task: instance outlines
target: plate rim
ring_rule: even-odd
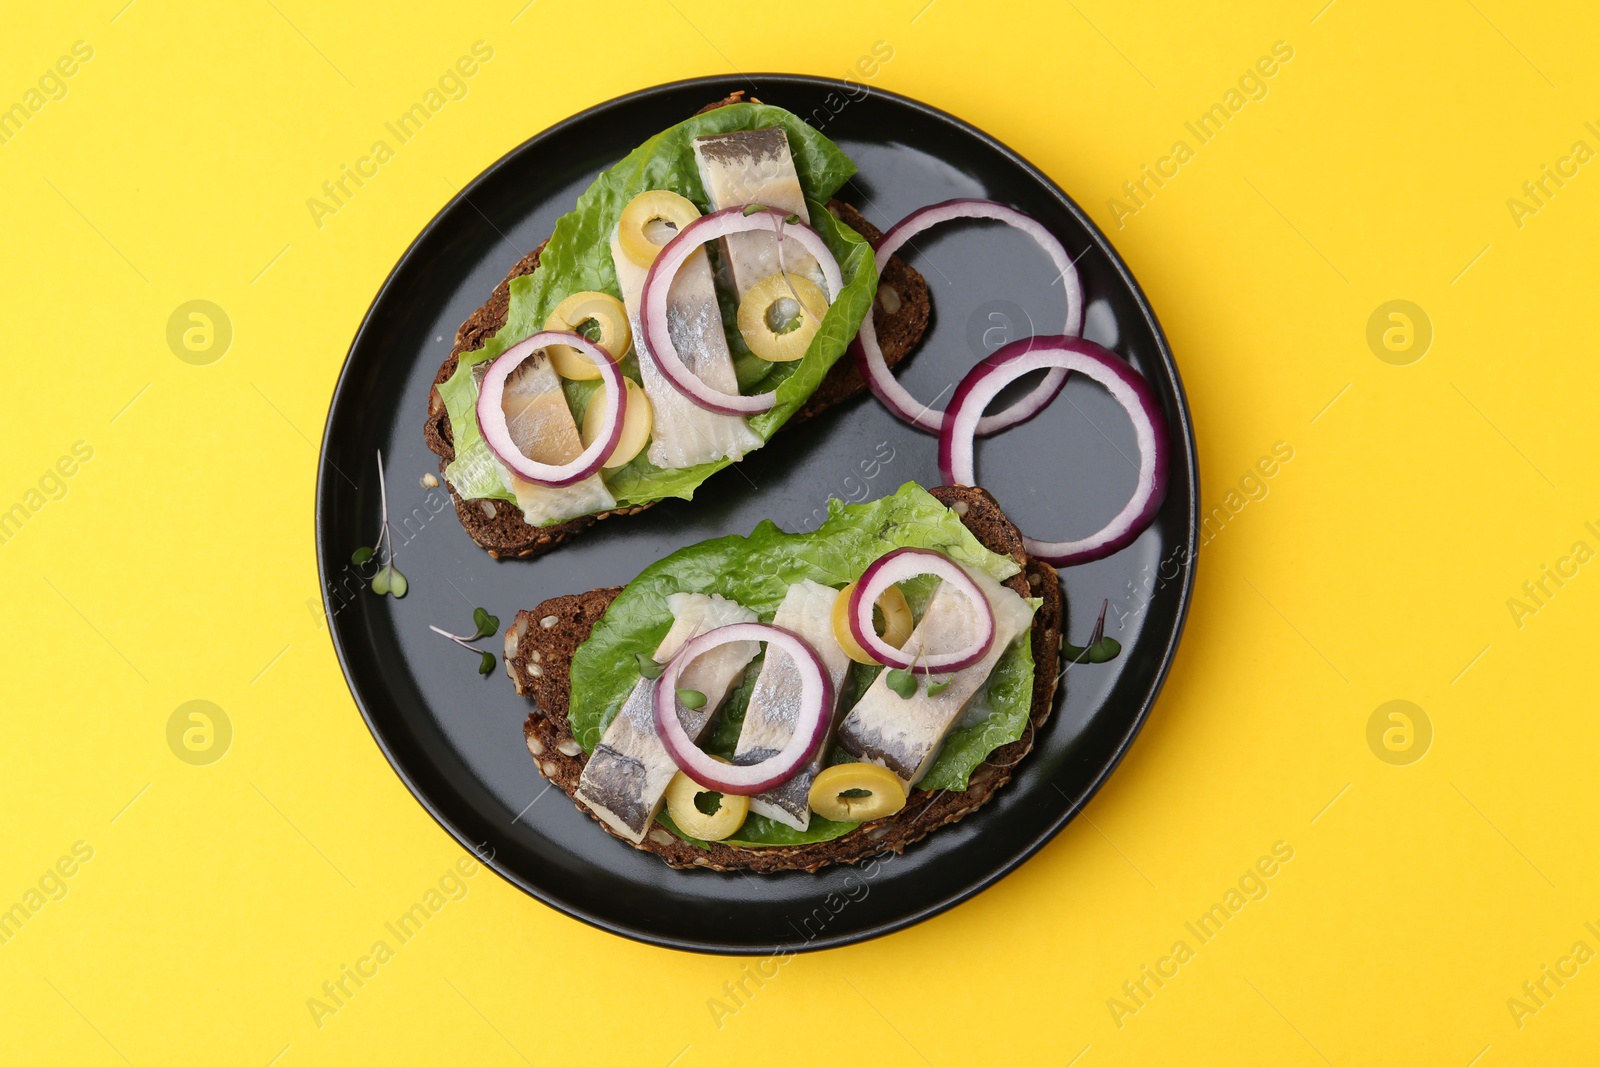
[[[987,132],[942,109],[903,94],[830,77],[796,73],[754,72],[681,79],[636,89],[598,103],[546,127],[504,152],[451,197],[413,237],[369,302],[345,354],[330,400],[319,446],[314,508],[314,533],[319,589],[329,636],[345,685],[382,756],[413,798],[443,830],[501,878],[544,905],[595,928],[640,943],[678,951],[719,956],[748,956],[821,951],[875,939],[912,927],[978,895],[1018,869],[1058,835],[1097,794],[1120,765],[1147,721],[1172,669],[1192,605],[1199,559],[1200,482],[1197,443],[1189,402],[1175,356],[1147,295],[1107,236],[1070,195],[1031,161]],[[619,923],[566,900],[557,899],[502,864],[448,819],[395,755],[353,679],[350,658],[334,618],[336,611],[327,576],[337,566],[328,554],[326,499],[333,474],[329,458],[335,411],[349,400],[351,362],[374,323],[374,313],[423,247],[462,202],[521,155],[572,126],[587,123],[611,111],[655,95],[701,87],[726,97],[729,85],[742,81],[750,85],[791,85],[849,93],[862,88],[952,126],[984,143],[1058,198],[1115,269],[1148,324],[1155,342],[1155,358],[1169,379],[1175,403],[1177,436],[1186,443],[1188,459],[1183,475],[1191,494],[1184,530],[1185,563],[1172,627],[1147,691],[1119,741],[1077,801],[1069,803],[1050,824],[1001,863],[934,902],[863,929],[767,947],[684,938]]]

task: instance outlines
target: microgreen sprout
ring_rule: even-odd
[[[915,693],[917,686],[915,674],[910,669],[895,668],[887,671],[886,684],[889,689],[903,699],[910,699]]]
[[[1121,651],[1121,643],[1104,634],[1105,620],[1109,602],[1104,600],[1096,624],[1086,646],[1076,646],[1064,640],[1062,644],[1062,654],[1067,663],[1103,663],[1114,659]]]
[[[676,690],[677,700],[688,710],[699,710],[707,705],[707,696],[702,692],[690,689],[680,688]]]
[[[919,646],[910,668],[898,668],[888,670],[885,683],[889,689],[903,699],[909,699],[916,694],[917,686],[917,676],[916,665],[922,658],[926,650],[921,644],[919,636]],[[935,696],[947,689],[951,683],[952,677],[947,675],[936,682],[930,675],[927,679],[926,691],[928,695]]]
[[[430,624],[429,629],[473,653],[480,656],[479,673],[486,676],[492,672],[496,661],[492,653],[474,647],[472,642],[495,635],[499,628],[499,619],[480,606],[473,610],[474,631],[470,634],[455,634]]]
[[[394,565],[394,546],[388,516],[382,453],[378,449],[377,458],[380,486],[380,531],[375,546],[363,546],[355,550],[351,557],[352,564],[361,567],[382,553],[383,565],[372,578],[370,584],[372,591],[380,596],[387,594],[403,599],[408,590],[408,580]]]

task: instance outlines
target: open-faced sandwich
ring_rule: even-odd
[[[495,558],[539,556],[599,519],[640,510],[665,497],[689,498],[707,477],[762,446],[786,423],[812,415],[865,388],[857,367],[839,360],[869,314],[890,366],[911,350],[927,325],[929,309],[925,280],[895,256],[876,263],[871,244],[884,236],[854,209],[833,197],[857,169],[832,142],[792,113],[734,95],[649,140],[597,178],[544,244],[518,262],[486,302],[463,324],[430,392],[426,433],[466,531]]]
[[[505,634],[505,669],[534,707],[523,728],[539,771],[614,835],[677,866],[768,871],[849,863],[904,846],[980,807],[1005,783],[1051,710],[1059,669],[1064,606],[1055,569],[1025,553],[1021,535],[982,489],[943,486],[929,492],[910,482],[890,497],[852,506],[831,501],[829,518],[813,533],[787,533],[765,522],[747,536],[724,537],[683,548],[649,567],[626,586],[554,598],[518,615]]]

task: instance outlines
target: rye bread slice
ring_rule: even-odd
[[[635,515],[650,505],[640,505],[580,517],[551,526],[535,527],[524,522],[519,508],[507,501],[462,498],[446,478],[445,483],[465,531],[494,558],[529,558],[544,554],[596,522],[614,515]],[[461,354],[481,348],[504,325],[509,309],[509,285],[514,278],[534,272],[544,243],[519,260],[483,304],[458,329],[452,350],[437,372],[429,397],[423,440],[438,457],[441,476],[455,456],[449,416],[437,387],[454,374]],[[926,328],[931,313],[927,282],[920,274],[895,255],[880,274],[879,296],[873,304],[874,322],[887,365],[894,367],[912,351]],[[784,425],[793,426],[864,390],[866,385],[852,359],[845,358],[836,363],[806,403]],[[831,213],[870,242],[876,243],[883,234],[853,207],[833,199],[827,205]],[[740,102],[739,91],[701,111]]]
[[[1035,678],[1029,725],[1022,738],[996,750],[975,769],[964,792],[914,790],[905,808],[895,816],[864,825],[832,841],[795,846],[746,849],[713,842],[707,850],[691,845],[657,824],[636,847],[653,852],[673,867],[766,872],[795,869],[813,871],[831,863],[855,863],[885,852],[898,853],[942,825],[959,820],[988,801],[1011,778],[1011,770],[1032,748],[1034,734],[1045,722],[1053,708],[1064,619],[1064,600],[1055,569],[1025,554],[1021,535],[984,489],[946,486],[929,490],[937,499],[956,510],[977,539],[991,550],[1015,559],[1024,569],[1005,583],[1020,595],[1042,599],[1031,633]],[[622,588],[612,587],[550,599],[518,614],[504,635],[505,668],[519,694],[531,698],[534,706],[523,727],[527,746],[542,775],[572,797],[588,757],[572,735],[568,718],[571,658]],[[573,797],[580,810],[590,810]]]

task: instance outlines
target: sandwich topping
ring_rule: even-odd
[[[648,455],[651,463],[664,469],[683,469],[724,460],[736,461],[763,443],[740,414],[706,412],[668,378],[655,359],[640,356],[638,364],[643,387],[657,413]],[[706,389],[722,392],[737,391],[738,381],[724,331],[709,259],[704,249],[694,246],[682,260],[663,295],[664,340],[684,355],[685,374],[693,376]],[[644,265],[626,251],[620,230],[610,238],[613,262],[635,338],[643,339],[642,314],[645,283],[656,257]]]
[[[640,677],[585,766],[576,795],[599,818],[628,840],[641,842],[661,808],[665,793],[678,769],[655,728],[656,693],[662,679]],[[698,709],[680,705],[678,713],[681,732],[697,740],[760,647],[754,640],[723,643],[686,664],[675,674],[677,686],[702,695]],[[665,606],[673,623],[654,651],[655,662],[670,662],[695,635],[738,623],[754,623],[755,613],[737,603],[717,595],[674,593],[667,597]]]
[[[829,768],[816,778],[809,792],[809,804],[821,817],[844,822],[866,822],[895,815],[905,806],[907,791],[898,777],[886,768],[875,764],[858,762],[838,764]]]
[[[569,335],[543,332],[513,347],[488,366],[481,382],[476,414],[485,439],[496,457],[503,457],[493,468],[525,514],[547,522],[614,506],[616,502],[596,472],[614,447],[625,413],[620,374],[603,351],[578,335],[571,335],[572,346],[587,355],[606,377],[611,400],[593,442],[586,449],[566,401],[548,349],[542,346]]]
[[[956,582],[941,581],[934,591],[923,616],[908,640],[908,646],[926,649],[929,656],[956,655],[975,645],[986,629],[991,639],[977,660],[942,677],[934,685],[922,685],[908,697],[890,690],[890,671],[881,672],[858,703],[846,715],[838,730],[838,744],[852,756],[887,767],[908,787],[920,781],[952,726],[987,678],[1004,649],[1030,628],[1034,607],[984,573],[974,570],[968,577],[986,603],[993,621],[986,627]]]
[[[947,673],[963,669],[984,658],[996,639],[996,620],[990,604],[977,583],[959,564],[936,552],[911,547],[894,550],[872,563],[853,586],[845,612],[854,642],[877,662],[915,674]],[[967,643],[953,648],[935,647],[927,642],[928,635],[913,629],[907,639],[896,644],[879,636],[874,628],[873,611],[876,602],[890,589],[921,574],[939,577],[942,589],[965,598],[971,633]]]
[[[573,294],[562,301],[551,313],[545,323],[544,330],[579,334],[603,349],[615,363],[628,353],[633,341],[626,309],[618,299],[606,293],[586,291]],[[575,349],[568,345],[554,344],[547,350],[559,376],[576,381],[598,379],[601,375],[600,369]]]
[[[808,828],[811,814],[808,798],[812,782],[821,771],[832,733],[838,699],[842,695],[851,660],[833,637],[832,617],[840,592],[807,578],[790,585],[773,619],[773,624],[795,633],[810,645],[824,665],[835,698],[824,710],[824,732],[814,750],[784,781],[750,797],[750,809],[802,832]],[[797,666],[787,657],[768,657],[764,662],[749,698],[732,762],[741,765],[761,763],[779,753],[794,734],[801,717],[802,687]]]
[[[750,623],[725,626],[690,640],[666,669],[655,692],[655,726],[663,744],[682,772],[706,788],[741,795],[755,795],[789,780],[809,759],[828,732],[835,698],[827,667],[815,649],[797,634],[772,625]],[[700,656],[730,643],[766,641],[769,654],[779,654],[788,661],[795,685],[789,700],[793,721],[780,749],[765,754],[760,760],[732,766],[701,751],[684,727],[677,709],[704,703],[697,691],[680,688],[679,675]]]
[[[703,243],[722,237],[758,235],[776,243],[779,271],[783,271],[783,244],[798,245],[819,259],[823,278],[832,298],[843,289],[839,266],[819,234],[794,217],[757,204],[744,207],[731,207],[694,221],[674,238],[650,267],[642,293],[641,332],[647,357],[676,388],[705,410],[722,415],[757,415],[771,410],[777,403],[777,390],[746,396],[709,380],[700,366],[686,365],[674,328],[686,320],[703,324],[702,333],[722,337],[722,322],[696,310],[686,313],[674,299],[682,269],[704,261]],[[690,352],[697,341],[704,345],[699,333],[689,330]],[[709,267],[703,270],[709,287]]]
[[[606,352],[580,335],[542,332],[513,347],[490,364],[479,386],[478,421],[485,439],[510,472],[527,481],[551,488],[563,488],[592,478],[618,445],[624,423],[627,398],[620,371]],[[592,442],[582,448],[578,429],[560,388],[550,350],[560,347],[589,362],[604,385],[606,399]]]
[[[809,225],[811,221],[804,192],[793,162],[788,139],[781,128],[771,127],[696,138],[693,146],[697,170],[713,211],[760,204]],[[785,250],[774,237],[757,230],[730,233],[720,238],[721,259],[731,286],[741,301],[757,286],[782,273],[807,279],[814,284],[822,280],[817,264],[807,251],[791,246]]]
[[[571,658],[568,719],[575,741],[590,753],[575,796],[619,835],[639,844],[655,822],[686,839],[753,848],[830,840],[870,820],[892,818],[920,790],[960,790],[989,752],[1022,736],[1034,697],[1031,637],[1038,602],[1002,584],[1018,572],[1017,561],[984,548],[953,512],[913,483],[894,495],[859,505],[830,504],[830,517],[816,532],[791,535],[765,523],[746,538],[723,538],[683,548],[648,568],[618,595]],[[894,656],[857,663],[839,640],[838,606],[855,598],[865,607],[879,643],[873,603],[888,604],[882,630],[902,629]],[[912,672],[893,665],[906,662],[930,669]]]
[[[882,669],[853,707],[840,711],[835,697],[850,662],[834,636],[830,617],[840,593],[807,578],[789,585],[772,624],[728,624],[695,637],[680,648],[655,685],[654,724],[663,747],[685,777],[706,790],[751,798],[747,808],[804,833],[814,813],[832,821],[853,813],[856,823],[895,814],[930,766],[950,730],[989,677],[1004,650],[1030,632],[1034,606],[980,570],[969,571],[942,554],[924,549],[898,548],[873,563],[859,584],[855,598],[889,582],[933,575],[939,579],[907,644],[922,649],[921,660],[947,666],[939,681],[898,691],[893,676],[910,668]],[[703,718],[685,719],[683,678],[708,655],[731,644],[765,640],[768,654],[748,698],[733,764],[701,750],[690,728],[704,729]],[[837,740],[842,753],[860,762],[823,767],[836,714],[842,714]],[[738,832],[726,812],[714,826],[723,841]],[[879,663],[883,668],[903,662],[899,649]],[[804,626],[805,638],[782,623]],[[685,812],[693,826],[704,822]]]
[[[556,226],[533,273],[512,279],[504,326],[479,349],[458,354],[455,372],[436,389],[448,413],[454,455],[444,474],[461,500],[504,500],[518,505],[527,524],[538,527],[676,496],[688,498],[707,476],[761,447],[810,397],[848,345],[871,306],[877,279],[868,243],[822,206],[856,169],[833,143],[795,115],[774,106],[739,102],[694,117],[652,138],[600,176]],[[541,326],[551,334],[501,395],[505,411],[481,403],[485,366],[531,338]],[[580,460],[584,477],[554,486],[545,467],[569,467]],[[607,353],[616,375],[585,356],[584,342]],[[622,432],[615,441],[609,433],[613,406]],[[564,400],[565,420],[553,408]]]

